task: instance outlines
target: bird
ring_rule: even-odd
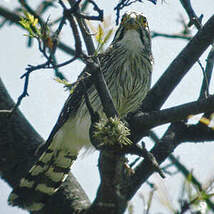
[[[28,172],[26,176],[22,178],[17,186],[12,191],[8,199],[8,203],[13,206],[18,206],[29,211],[38,211],[43,209],[48,198],[56,192],[64,181],[73,163],[76,159],[81,148],[83,147],[90,148],[89,130],[91,122],[90,115],[88,111],[85,99],[83,95],[85,90],[87,89],[88,98],[94,110],[104,117],[101,101],[93,84],[85,84],[85,89],[81,83],[77,85],[72,94],[70,94],[63,107],[58,119],[45,144],[46,148],[37,161]],[[120,24],[110,45],[102,54],[98,55],[100,63],[100,68],[103,73],[105,80],[113,100],[115,106],[121,118],[125,116],[129,113],[138,109],[150,89],[151,83],[151,77],[153,60],[151,48],[151,40],[149,27],[146,17],[141,13],[132,11],[124,14],[121,19]],[[77,82],[82,82],[80,77]]]

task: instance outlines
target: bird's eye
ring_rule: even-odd
[[[126,14],[122,17],[121,24],[122,22],[122,24],[126,22],[128,17]]]
[[[139,18],[139,22],[145,27],[147,27],[148,23],[147,25],[147,20],[145,16],[140,16]]]

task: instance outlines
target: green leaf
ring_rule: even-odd
[[[102,39],[104,34],[104,32],[100,24],[98,26],[98,31],[96,35],[96,40],[99,44],[102,43]]]
[[[112,28],[106,33],[108,34],[104,37],[103,44],[106,44],[107,42],[110,38],[113,32],[113,28]]]
[[[41,30],[37,27],[38,21],[38,19],[34,17],[34,16],[29,13],[25,11],[23,11],[25,16],[25,19],[24,17],[20,17],[20,21],[19,22],[29,33],[29,35],[27,36],[33,37],[37,37],[37,38],[39,37],[40,39],[41,35]]]

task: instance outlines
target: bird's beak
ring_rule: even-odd
[[[132,29],[137,30],[139,28],[139,24],[137,22],[136,24],[136,19],[132,18],[130,18],[126,24],[125,30],[126,29],[127,30],[131,30]]]

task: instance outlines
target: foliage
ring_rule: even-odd
[[[24,11],[24,13],[25,17],[20,17],[21,20],[19,22],[25,29],[26,30],[27,30],[29,34],[24,34],[27,36],[34,38],[40,38],[42,37],[41,28],[38,27],[38,18],[35,18],[33,15],[26,11]]]
[[[121,120],[117,117],[113,118],[105,119],[102,119],[93,126],[95,126],[94,137],[98,142],[103,142],[98,146],[102,146],[106,144],[111,144],[113,145],[119,143],[121,147],[132,144],[131,140],[128,139],[129,134],[130,136],[130,131]]]
[[[96,52],[95,50],[95,55],[96,55],[104,51],[106,46],[110,40],[114,31],[114,28],[112,26],[111,19],[110,17],[106,17],[102,23],[95,26],[90,22],[89,21],[87,22],[90,28],[94,35],[95,41],[97,43]]]
[[[53,41],[51,37],[50,32],[48,25],[48,19],[47,21],[41,28],[38,23],[38,18],[36,18],[31,14],[28,12],[24,10],[23,12],[24,12],[25,17],[20,17],[21,20],[19,22],[24,29],[28,31],[29,34],[25,34],[23,35],[28,36],[32,38],[35,38],[40,42],[41,39],[45,45],[49,48],[52,49],[53,47]]]

